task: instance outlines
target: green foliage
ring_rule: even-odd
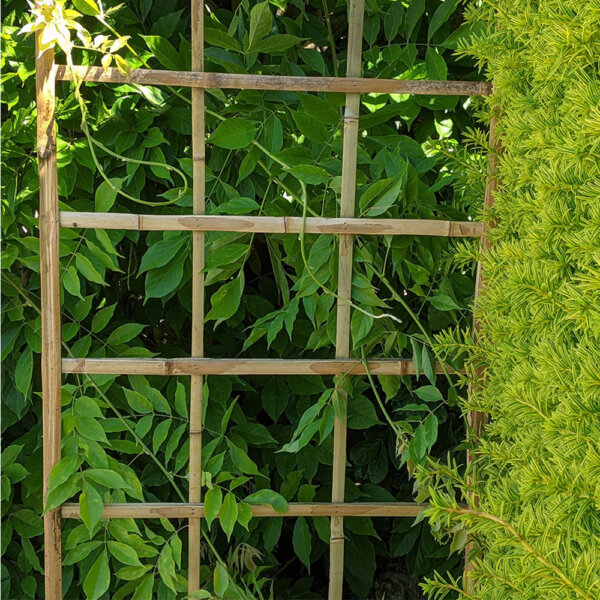
[[[598,233],[600,177],[600,80],[596,66],[600,43],[590,32],[599,30],[600,12],[599,4],[567,0],[540,2],[499,1],[470,4],[469,21],[480,32],[464,50],[475,56],[495,84],[495,94],[489,99],[490,113],[496,113],[503,152],[498,166],[499,188],[488,216],[496,224],[489,234],[494,248],[483,253],[484,288],[476,310],[481,324],[476,347],[468,336],[447,335],[440,339],[442,348],[463,356],[474,374],[470,409],[486,413],[491,421],[474,447],[479,456],[473,465],[476,481],[472,488],[452,464],[420,474],[424,498],[430,489],[434,506],[428,514],[436,529],[451,535],[455,549],[463,547],[469,533],[476,537],[478,552],[471,590],[459,592],[459,598],[489,600],[590,600],[600,597],[599,445],[600,433],[598,376],[600,316],[598,255],[600,244]],[[432,598],[454,597],[464,584],[438,576],[426,586]],[[456,505],[454,484],[457,480],[469,505],[466,509]],[[479,499],[479,507],[473,506],[473,495]]]
[[[210,528],[203,541],[202,593],[246,598],[268,596],[275,573],[274,596],[296,598],[319,597],[327,574],[328,519],[250,519],[251,504],[268,504],[281,511],[288,503],[330,500],[333,416],[347,409],[350,429],[347,501],[410,500],[409,474],[431,451],[441,455],[462,437],[460,422],[445,403],[456,404],[455,392],[433,374],[429,336],[463,319],[473,293],[473,273],[446,263],[453,246],[444,238],[357,238],[352,330],[354,356],[413,358],[419,366],[419,379],[382,377],[372,381],[310,377],[208,377],[205,384],[204,485]],[[187,522],[101,520],[103,503],[134,501],[185,501],[187,494],[189,378],[71,376],[63,386],[63,459],[52,472],[49,507],[79,501],[84,522],[64,520],[64,586],[67,597],[176,598],[185,595]],[[21,0],[6,3],[3,18],[3,268],[2,356],[4,360],[2,423],[4,433],[3,474],[2,595],[42,596],[40,336],[33,39],[16,33],[29,19]],[[304,184],[309,215],[336,216],[340,191],[343,94],[207,90],[207,206],[210,214],[302,215]],[[86,119],[71,84],[57,85],[59,196],[62,210],[140,212],[140,202],[152,205],[153,214],[190,214],[191,192],[174,177],[175,168],[191,178],[190,90],[87,84],[81,87]],[[183,233],[63,229],[60,233],[64,355],[103,357],[187,356],[190,350],[190,235]],[[297,236],[208,233],[206,345],[210,356],[332,358],[335,339],[334,298],[323,290],[337,287],[337,247],[333,236],[306,236],[306,257],[317,281],[307,272]],[[457,184],[456,168],[440,151],[477,162],[477,157],[456,141],[472,122],[472,107],[463,98],[372,95],[362,96],[357,216],[459,219],[474,215],[473,196]],[[206,62],[208,71],[327,76],[345,73],[346,2],[269,2],[241,2],[235,10],[214,2],[206,24]],[[459,15],[455,1],[367,2],[364,42],[365,77],[464,78],[473,70],[470,61],[453,57]],[[100,53],[74,48],[74,61],[183,70],[190,66],[189,2],[138,0],[102,16],[92,0],[73,1],[92,37],[109,34],[112,42],[98,41]],[[353,596],[368,597],[377,569],[392,559],[414,577],[459,565],[421,524],[412,529],[407,519],[347,519],[346,578]]]

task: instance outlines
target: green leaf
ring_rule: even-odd
[[[409,445],[409,450],[412,457],[415,462],[418,463],[424,458],[427,452],[427,440],[426,433],[425,429],[423,425],[419,425],[415,432],[414,436]]]
[[[220,486],[214,486],[207,491],[204,500],[205,518],[209,528],[210,529],[211,524],[218,514],[221,508],[223,495]]]
[[[406,179],[404,175],[398,177],[385,179],[381,180],[369,185],[360,197],[359,206],[362,215],[369,217],[375,217],[380,215],[387,211],[398,199],[403,189]]]
[[[450,17],[455,10],[459,1],[460,0],[444,0],[439,6],[435,12],[429,23],[429,26],[427,39],[428,43],[441,26],[449,21]]]
[[[225,594],[229,586],[229,577],[227,571],[223,565],[218,561],[214,569],[213,580],[213,584],[215,593],[217,597],[222,598]]]
[[[301,95],[300,99],[303,109],[313,118],[321,122],[325,125],[330,127],[337,126],[341,120],[339,109],[331,103],[324,100],[315,95],[306,93]]]
[[[63,566],[66,566],[81,562],[94,550],[101,546],[104,543],[101,541],[90,541],[88,542],[78,543],[76,547],[68,552],[63,561]]]
[[[169,236],[161,240],[150,245],[148,249],[143,256],[138,273],[138,276],[149,270],[165,266],[168,263],[180,252],[182,247],[189,240],[189,236],[181,235]]]
[[[237,198],[233,198],[222,203],[215,207],[215,212],[219,214],[227,214],[240,215],[247,214],[259,210],[260,206],[255,200],[245,197],[239,197]]]
[[[228,319],[236,313],[239,307],[244,287],[244,276],[242,271],[236,278],[220,287],[211,297],[211,308],[204,321],[216,320],[218,322]]]
[[[351,329],[353,344],[356,349],[358,343],[362,341],[370,332],[373,326],[374,321],[373,317],[355,309],[354,309],[351,320]]]
[[[152,35],[141,35],[150,50],[162,66],[169,70],[181,70],[183,67],[183,63],[180,55],[171,44],[168,40],[160,36]]]
[[[241,52],[242,50],[237,40],[229,34],[214,27],[204,27],[204,36],[206,44],[237,52]]]
[[[167,437],[170,427],[171,423],[171,419],[165,419],[157,426],[153,434],[152,440],[152,444],[153,452],[156,454],[158,450],[162,445]]]
[[[144,147],[153,147],[162,144],[168,143],[161,130],[157,127],[153,127],[144,134]]]
[[[128,403],[133,410],[140,413],[144,414],[153,413],[153,405],[148,398],[137,392],[125,388],[123,389]]]
[[[128,342],[137,336],[144,329],[145,325],[133,323],[128,323],[118,327],[110,333],[107,342],[108,345],[119,345]]]
[[[177,413],[185,419],[187,419],[188,415],[187,399],[185,386],[180,382],[178,381],[176,386],[175,397],[175,409]]]
[[[87,279],[93,283],[97,283],[102,285],[106,285],[104,279],[92,264],[87,257],[86,257],[80,253],[76,255],[76,265],[79,272]]]
[[[298,165],[289,169],[290,173],[299,180],[312,185],[317,185],[325,183],[329,180],[329,174],[322,168],[310,165]]]
[[[438,419],[434,413],[428,415],[423,425],[425,437],[429,452],[437,440],[438,428]]]
[[[440,55],[438,50],[434,48],[427,48],[425,63],[428,78],[434,80],[446,80],[448,71],[447,66],[442,56]]]
[[[158,570],[160,576],[165,585],[174,592],[176,592],[175,583],[176,573],[175,568],[175,563],[173,557],[171,545],[165,544],[162,549],[157,562]]]
[[[131,487],[124,481],[122,476],[118,473],[109,469],[97,468],[90,469],[87,469],[84,473],[85,479],[90,479],[95,482],[110,489],[122,489]]]
[[[298,557],[307,568],[310,574],[311,563],[310,561],[311,545],[311,534],[305,518],[298,517],[294,526],[292,539],[294,551]]]
[[[152,592],[153,594],[155,578],[153,573],[148,573],[142,580],[135,588],[135,592],[131,600],[146,600],[153,597]]]
[[[379,423],[376,411],[371,401],[363,395],[351,396],[348,401],[348,427],[352,429],[365,429]]]
[[[145,283],[146,299],[155,298],[163,298],[174,291],[181,282],[183,275],[183,269],[186,258],[186,252],[180,252],[172,261],[160,268],[150,270],[147,274]]]
[[[250,10],[250,23],[248,43],[248,47],[247,51],[254,46],[261,40],[269,34],[272,28],[272,17],[269,6],[269,3],[265,1],[257,4]]]
[[[31,383],[33,368],[33,354],[31,348],[27,347],[22,353],[17,362],[14,374],[16,388],[23,394],[27,394]]]
[[[427,346],[423,345],[422,352],[422,365],[423,371],[429,381],[434,385],[436,381],[434,366],[429,353]]]
[[[81,517],[89,532],[91,537],[97,524],[99,523],[102,517],[103,507],[103,503],[102,498],[96,489],[91,485],[85,481],[82,483],[82,492],[79,499],[79,504]]]
[[[117,190],[120,190],[125,179],[123,178],[109,178],[110,184],[106,181],[103,181],[98,187],[95,194],[95,208],[96,212],[108,212],[113,206],[117,196]]]
[[[302,39],[296,36],[288,34],[276,34],[259,41],[253,46],[249,47],[248,52],[256,52],[265,53],[282,52],[294,46],[299,45]]]
[[[327,143],[330,137],[330,133],[324,124],[321,123],[307,113],[295,111],[292,111],[292,117],[301,134],[312,141],[320,143]]]
[[[443,397],[441,393],[435,386],[431,385],[426,385],[414,390],[414,393],[422,400],[426,402],[443,402]]]
[[[75,415],[75,424],[78,431],[85,438],[95,441],[108,443],[103,427],[96,419],[90,417],[79,415]]]
[[[332,236],[326,235],[321,235],[315,240],[310,249],[307,262],[311,270],[315,272],[329,260],[334,250],[334,241]]]
[[[108,324],[112,318],[117,304],[116,303],[105,307],[97,311],[92,320],[91,328],[92,332],[97,333],[103,330]]]
[[[251,506],[244,502],[240,502],[238,505],[238,523],[248,531],[248,525],[252,517],[252,511]]]
[[[401,2],[397,1],[392,3],[389,7],[388,15],[384,18],[384,31],[387,42],[392,42],[397,35],[404,18],[404,8]]]
[[[135,566],[140,566],[141,563],[134,549],[130,546],[121,542],[113,541],[108,541],[107,545],[110,552],[117,560],[126,565]]]
[[[245,502],[252,505],[270,505],[278,512],[285,513],[289,504],[282,495],[274,491],[267,489],[262,489],[248,496],[244,500]]]
[[[410,40],[413,31],[419,22],[425,10],[425,0],[411,0],[407,10],[405,22],[405,30],[406,38]]]
[[[87,600],[97,600],[108,590],[110,583],[110,574],[108,558],[108,553],[104,549],[100,555],[89,570],[84,580],[83,587]]]
[[[65,289],[71,295],[76,297],[83,298],[81,294],[80,283],[76,268],[71,264],[64,272],[62,282]]]
[[[460,308],[453,299],[449,296],[443,294],[439,294],[439,295],[431,297],[430,300],[431,304],[437,309],[441,311],[446,311],[460,309]]]
[[[43,522],[40,515],[29,509],[21,509],[12,513],[13,526],[16,532],[23,538],[30,538],[43,534]]]
[[[71,454],[64,457],[56,464],[52,468],[49,478],[49,489],[51,490],[61,485],[67,481],[71,475],[75,473],[79,463],[77,454]]]
[[[247,253],[250,247],[248,244],[234,243],[232,244],[228,244],[208,253],[205,265],[206,270],[219,268],[225,265],[230,266]]]
[[[76,10],[80,12],[85,15],[92,16],[96,16],[102,14],[97,4],[94,0],[73,0],[73,4]]]
[[[237,520],[238,510],[236,499],[234,493],[228,492],[223,501],[219,516],[219,521],[222,529],[226,535],[228,540],[230,539],[234,527]]]
[[[257,126],[243,119],[232,117],[220,123],[217,128],[207,140],[207,142],[226,149],[241,149],[247,147],[255,138],[257,131]]]

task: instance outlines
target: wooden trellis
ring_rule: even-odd
[[[402,93],[429,95],[490,95],[491,85],[481,82],[457,81],[410,81],[361,78],[364,0],[350,0],[347,71],[346,78],[245,75],[204,72],[204,0],[191,0],[192,44],[192,71],[186,72],[155,70],[134,70],[127,78],[115,69],[77,66],[72,70],[54,63],[54,51],[36,52],[38,125],[37,144],[39,164],[40,198],[39,214],[42,312],[42,351],[44,499],[47,495],[50,472],[61,456],[61,376],[65,373],[104,374],[190,375],[191,379],[190,422],[189,503],[133,503],[105,505],[104,518],[187,518],[189,522],[188,580],[190,593],[200,587],[200,554],[201,520],[205,512],[201,499],[202,395],[203,375],[251,375],[331,374],[366,375],[365,367],[359,360],[350,358],[350,308],[354,235],[418,235],[460,237],[483,237],[485,232],[481,223],[428,220],[378,219],[354,219],[360,93]],[[339,218],[307,218],[305,233],[339,234],[339,269],[335,360],[227,359],[204,358],[203,336],[204,304],[204,231],[253,232],[298,234],[302,229],[302,219],[294,217],[205,216],[205,133],[204,90],[208,88],[337,92],[346,93],[343,139],[341,209]],[[132,83],[192,87],[193,216],[164,216],[78,212],[59,212],[55,122],[55,82],[73,80],[73,71],[80,80],[113,84]],[[189,359],[61,359],[59,240],[60,227],[148,230],[175,230],[193,232],[192,341]],[[344,552],[343,517],[415,517],[423,507],[415,503],[345,503],[346,420],[335,418],[331,503],[290,503],[285,516],[326,516],[331,518],[329,600],[342,599]],[[62,600],[61,557],[61,518],[81,518],[77,504],[66,504],[44,515],[46,599]],[[368,360],[369,369],[373,374],[402,375],[416,374],[411,360]],[[269,506],[252,506],[252,514],[258,517],[283,516]],[[493,181],[491,176],[485,202],[490,200]]]

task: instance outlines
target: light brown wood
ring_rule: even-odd
[[[354,359],[315,360],[305,359],[235,359],[189,358],[163,359],[159,358],[62,358],[62,373],[164,375],[164,376],[187,375],[333,375],[344,373],[351,375],[366,375],[366,370],[361,361]],[[411,360],[399,359],[376,359],[368,361],[370,373],[377,375],[415,375],[415,367]],[[440,375],[445,372],[440,364],[435,364],[435,372]],[[447,369],[451,373],[455,372],[451,369]]]
[[[310,517],[321,516],[372,517],[416,517],[426,505],[414,503],[396,502],[392,503],[290,503],[285,513],[278,512],[272,507],[268,505],[256,505],[251,507],[253,517]],[[200,518],[204,516],[204,505],[200,503],[132,503],[118,504],[104,505],[103,518]],[[80,518],[79,504],[66,503],[62,507],[62,518]]]
[[[38,46],[39,32],[36,36],[36,93],[37,115],[37,146],[39,177],[39,213],[42,349],[41,355],[42,379],[43,476],[43,497],[45,503],[49,487],[49,477],[52,467],[61,459],[61,339],[60,272],[59,251],[60,237],[58,202],[58,187],[56,153],[55,108],[54,50],[46,50],[40,57]],[[61,515],[60,508],[44,513],[44,546],[45,600],[62,600],[62,582]]]
[[[501,149],[499,140],[496,131],[496,118],[494,115],[490,120],[489,137],[490,152],[488,156],[487,179],[484,200],[484,209],[488,210],[492,207],[494,200],[494,195],[497,189],[497,177],[498,157]],[[487,420],[486,414],[478,411],[469,411],[467,415],[468,432],[467,438],[475,441],[480,434]],[[465,548],[465,568],[464,572],[465,588],[468,594],[473,592],[473,582],[471,574],[474,567],[473,558],[475,549],[473,541],[469,541]],[[477,265],[474,299],[475,306],[484,284],[481,261]],[[481,240],[481,250],[485,251],[490,248],[490,242],[486,232],[492,224],[486,223],[483,228]],[[473,336],[476,341],[480,326],[480,324],[474,316],[473,321]],[[467,450],[467,465],[472,467],[475,454],[472,450]],[[474,475],[471,471],[467,479],[469,484],[473,483]],[[469,398],[472,393],[473,383],[469,383],[468,392]],[[478,498],[472,497],[473,502],[478,503]]]
[[[360,104],[360,93],[347,93],[344,117],[342,163],[342,182],[340,204],[340,218],[351,218],[355,216],[356,182]],[[353,267],[353,235],[344,233],[339,236],[337,320],[336,325],[336,359],[346,359],[350,357],[350,331]],[[347,439],[347,415],[335,415],[333,434],[332,493],[332,503],[343,503],[345,498],[346,451]],[[328,600],[341,600],[343,592],[344,552],[344,529],[342,516],[333,516],[331,520],[330,545],[330,564]],[[346,78],[360,77],[361,73],[364,11],[364,0],[350,0]],[[347,413],[347,399],[343,410]]]
[[[60,222],[62,227],[71,228],[118,229],[145,231],[222,231],[256,233],[300,234],[302,230],[302,217],[193,215],[152,215],[113,213],[75,212],[60,211]],[[399,235],[433,236],[446,237],[481,237],[483,229],[483,223],[471,221],[445,221],[413,219],[337,218],[324,218],[306,217],[305,234]]]
[[[190,386],[190,414],[189,501],[193,503],[200,503],[202,494],[202,447],[203,379],[202,375],[192,375]],[[201,216],[205,211],[205,104],[204,89],[195,87],[191,89],[192,109],[192,149],[193,171],[193,212]],[[204,288],[205,234],[200,230],[194,230],[192,234],[192,328],[191,357],[200,357],[204,356]],[[188,590],[190,594],[200,588],[201,526],[201,518],[189,518],[188,566]],[[204,0],[191,0],[192,56],[192,70],[201,73],[204,69]]]
[[[489,83],[477,81],[450,81],[375,79],[355,77],[308,77],[222,73],[212,73],[188,71],[176,71],[141,69],[135,69],[126,77],[115,68],[105,70],[101,67],[75,66],[73,69],[78,78],[84,81],[101,83],[158,85],[201,88],[206,89],[238,89],[292,91],[354,93],[384,93],[426,95],[442,95],[485,96],[491,94],[491,87]],[[57,80],[73,81],[73,74],[68,67],[61,65],[57,67]]]

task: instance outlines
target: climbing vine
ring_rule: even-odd
[[[324,595],[328,519],[250,519],[250,503],[268,503],[281,510],[290,502],[330,500],[331,436],[338,393],[349,395],[349,459],[347,500],[386,501],[411,499],[410,474],[431,455],[451,453],[463,437],[456,389],[434,374],[431,337],[445,327],[468,323],[474,270],[447,260],[456,249],[444,238],[362,238],[357,239],[353,297],[352,340],[354,356],[413,358],[421,375],[417,378],[370,377],[338,380],[325,377],[207,377],[203,463],[207,524],[202,576],[205,588],[196,597],[305,597]],[[72,3],[46,2],[34,18],[16,1],[5,10],[3,105],[15,115],[5,122],[5,179],[3,275],[6,290],[3,320],[5,464],[3,499],[7,518],[3,533],[3,592],[9,597],[17,588],[33,599],[40,594],[41,494],[40,484],[39,269],[36,216],[37,199],[32,38],[17,34],[42,28],[65,62],[132,68],[190,69],[189,8],[186,2],[140,0],[116,9],[116,3],[77,0]],[[177,598],[186,593],[186,521],[101,520],[103,502],[184,501],[187,489],[189,380],[182,377],[70,376],[63,389],[63,459],[53,473],[49,506],[77,500],[84,522],[64,521],[64,588],[85,598]],[[155,214],[189,214],[192,202],[187,180],[191,178],[189,90],[134,85],[108,86],[78,82],[57,84],[59,194],[62,210],[139,212],[141,203],[152,206]],[[336,216],[340,190],[343,94],[207,90],[207,210],[211,214]],[[188,356],[191,291],[190,235],[183,232],[61,230],[64,352],[77,356]],[[334,236],[209,233],[207,239],[207,348],[213,357],[332,358],[335,334],[336,250]],[[482,158],[459,140],[473,123],[473,104],[465,98],[371,95],[361,99],[357,216],[456,219],[474,218],[483,187]],[[208,4],[206,62],[209,71],[324,76],[345,73],[346,2],[245,2]],[[457,1],[367,2],[364,42],[365,77],[462,78],[472,76],[472,61],[452,56],[458,41],[474,32],[461,24]],[[391,563],[414,579],[434,570],[460,570],[460,557],[436,543],[428,528],[404,519],[347,519],[346,580],[354,597],[367,597]]]

